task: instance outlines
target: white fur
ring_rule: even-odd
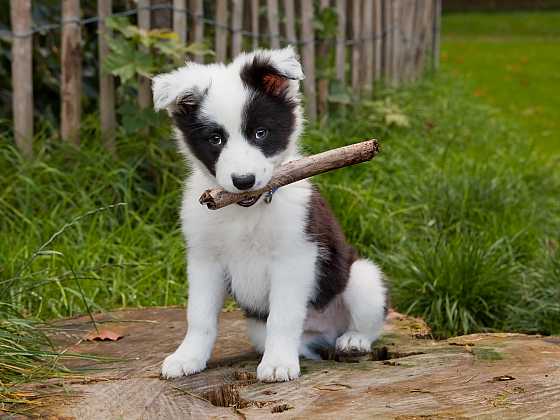
[[[176,351],[164,360],[161,376],[170,378],[197,373],[205,368],[217,336],[218,316],[229,284],[237,300],[242,306],[269,313],[267,323],[248,319],[249,333],[256,348],[265,354],[257,370],[258,379],[265,381],[287,381],[299,376],[299,354],[312,358],[318,357],[308,346],[319,338],[341,349],[366,349],[377,336],[382,327],[385,292],[378,267],[364,259],[353,264],[347,289],[321,311],[309,309],[308,304],[316,292],[315,268],[320,249],[305,233],[312,185],[306,180],[283,187],[275,193],[270,205],[261,200],[249,208],[234,205],[214,211],[200,205],[197,199],[204,190],[219,185],[231,191],[237,191],[231,182],[231,174],[255,173],[257,189],[267,184],[274,169],[283,162],[299,157],[297,146],[303,123],[300,107],[296,109],[296,127],[285,152],[269,158],[243,138],[241,127],[241,110],[249,94],[239,77],[239,70],[257,54],[267,54],[276,68],[290,80],[290,95],[299,102],[298,80],[304,77],[294,49],[286,49],[242,54],[230,65],[217,64],[205,66],[191,63],[176,71],[153,78],[155,108],[172,111],[178,100],[193,92],[206,92],[202,113],[226,128],[230,136],[216,164],[216,178],[192,155],[182,141],[178,142],[180,150],[191,163],[192,173],[186,182],[181,211],[182,230],[187,242],[189,290],[188,316],[188,333]]]

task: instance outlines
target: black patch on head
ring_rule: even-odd
[[[184,96],[178,102],[172,113],[172,118],[176,126],[181,132],[187,146],[197,159],[202,162],[213,175],[215,175],[215,166],[220,154],[228,139],[228,133],[222,126],[200,115],[200,105],[206,93],[200,94],[194,93]],[[222,140],[220,145],[211,144],[210,139],[216,135],[220,136]]]
[[[341,228],[331,210],[316,188],[314,186],[309,205],[309,214],[306,227],[306,231],[309,240],[316,243],[320,249],[320,255],[316,263],[316,277],[318,292],[311,304],[317,309],[322,309],[327,305],[339,294],[345,290],[349,278],[351,265],[358,259],[358,255],[354,248],[347,243]]]
[[[251,63],[246,64],[242,69],[240,75],[243,82],[251,91],[250,96],[244,107],[242,115],[242,131],[247,141],[260,149],[266,157],[272,156],[286,149],[289,143],[289,139],[295,127],[295,110],[297,106],[296,99],[288,97],[289,80],[271,65],[269,60],[260,56],[256,56]],[[258,129],[263,129],[267,130],[267,135],[260,140],[256,135]]]

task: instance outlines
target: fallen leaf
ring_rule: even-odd
[[[93,330],[91,331],[84,336],[84,340],[89,341],[116,341],[124,337],[124,335],[116,331],[110,329],[104,328],[105,329]]]

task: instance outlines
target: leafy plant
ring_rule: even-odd
[[[183,64],[188,54],[212,54],[204,45],[196,44],[187,45],[182,42],[176,33],[163,29],[144,30],[132,25],[127,18],[119,17],[114,17],[107,20],[108,26],[114,30],[114,36],[108,38],[110,53],[103,64],[103,70],[109,72],[120,80],[118,112],[122,119],[122,126],[126,133],[136,133],[140,129],[147,127],[155,127],[161,124],[160,117],[150,109],[138,109],[136,102],[139,76],[150,78],[159,73],[169,71]]]

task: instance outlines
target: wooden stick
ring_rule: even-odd
[[[246,199],[257,197],[267,192],[312,176],[336,169],[364,162],[370,160],[379,153],[379,145],[377,141],[373,139],[327,151],[321,153],[285,163],[279,167],[266,187],[262,188],[258,190],[241,193],[233,193],[226,191],[222,188],[217,188],[206,190],[201,196],[199,201],[202,205],[206,205],[210,209],[215,210]]]

